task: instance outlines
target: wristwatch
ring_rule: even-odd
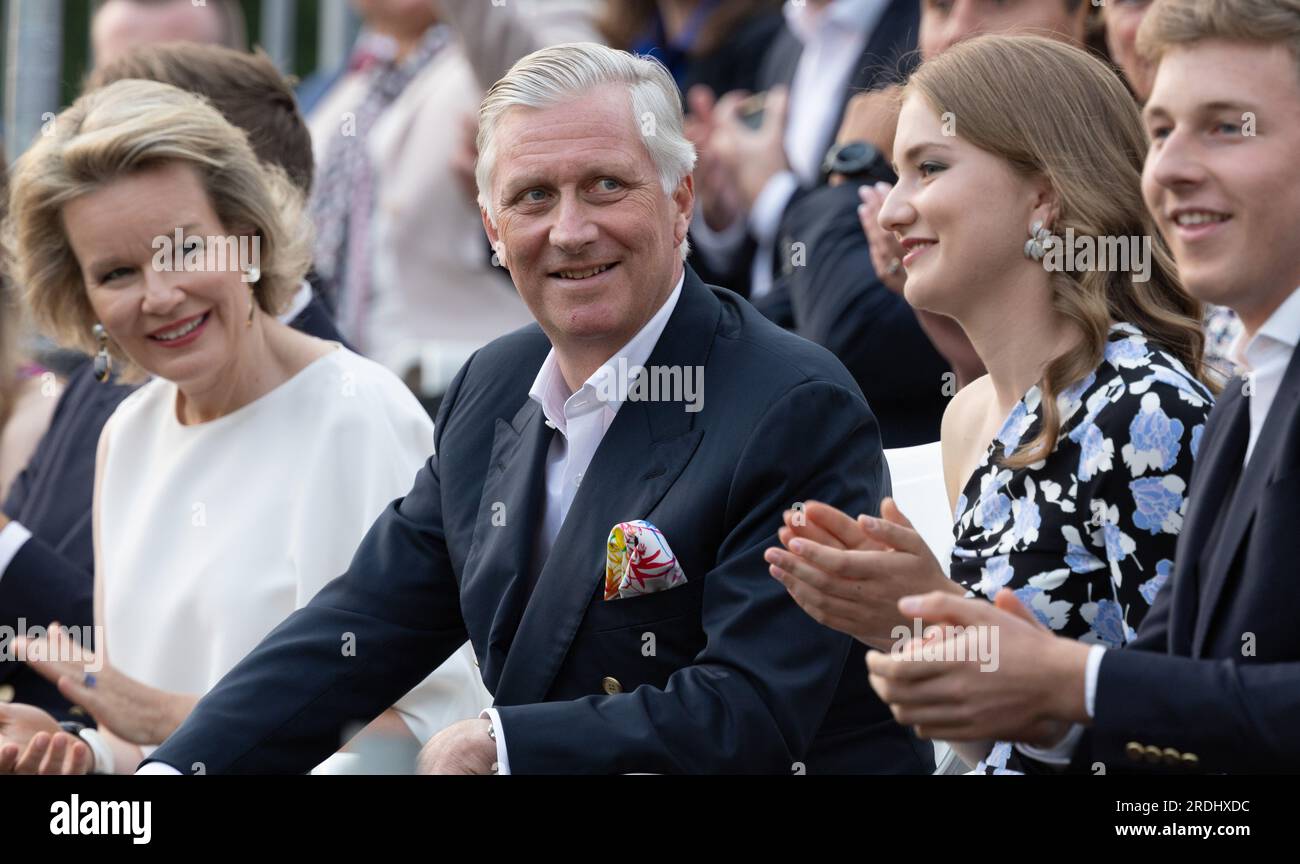
[[[79,738],[89,746],[93,757],[92,774],[114,774],[115,762],[112,752],[104,738],[100,736],[97,730],[75,721],[63,721],[58,724],[61,730]]]
[[[897,183],[897,178],[884,155],[876,148],[864,140],[833,144],[826,154],[822,167],[823,179],[828,180],[832,174],[838,174],[855,183],[864,184],[879,182]]]

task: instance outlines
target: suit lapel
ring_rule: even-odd
[[[498,418],[476,523],[474,540],[466,562],[462,586],[463,607],[492,610],[486,656],[480,658],[481,672],[490,690],[499,676],[519,624],[544,491],[545,459],[555,430],[546,425],[540,404],[528,398],[510,422]]]
[[[497,704],[527,704],[545,700],[587,609],[603,585],[608,533],[617,522],[646,518],[670,488],[694,453],[703,434],[681,402],[630,401],[623,403],[595,453],[526,606],[495,693]],[[646,366],[704,367],[720,314],[720,303],[689,269],[680,299]],[[592,692],[597,692],[599,682],[592,682]]]
[[[1229,575],[1255,515],[1260,493],[1273,478],[1282,457],[1280,443],[1286,431],[1296,421],[1300,392],[1300,351],[1294,353],[1264,422],[1250,459],[1230,500],[1225,502],[1222,497],[1223,486],[1219,486],[1217,499],[1225,508],[1223,530],[1216,539],[1203,579],[1192,656],[1199,656],[1208,637],[1211,624]],[[1225,478],[1234,470],[1240,473],[1249,434],[1249,400],[1238,395],[1241,404],[1234,413],[1233,435],[1225,436],[1225,444],[1220,453],[1226,463],[1220,468]]]

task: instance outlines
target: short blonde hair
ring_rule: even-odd
[[[62,209],[69,202],[132,173],[167,164],[186,164],[197,172],[215,212],[226,231],[250,231],[260,237],[260,280],[251,285],[259,307],[275,315],[287,305],[310,265],[312,235],[301,194],[281,170],[260,162],[249,144],[246,133],[227,122],[218,111],[200,97],[169,85],[143,80],[123,80],[85,94],[53,121],[49,134],[41,137],[15,165],[4,232],[8,264],[39,326],[63,346],[88,351],[95,350],[92,328],[96,321],[62,218]]]
[[[1300,78],[1300,0],[1159,0],[1148,12],[1139,28],[1137,48],[1144,57],[1156,63],[1168,49],[1213,39],[1261,44],[1282,43],[1292,53]]]

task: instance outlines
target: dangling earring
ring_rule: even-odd
[[[111,356],[108,350],[108,339],[106,331],[102,324],[96,323],[91,330],[98,343],[98,350],[93,362],[93,374],[96,380],[101,383],[107,382],[110,376],[112,365]]]
[[[250,300],[250,306],[246,326],[251,327],[253,323],[255,311],[257,306],[257,300],[254,286],[261,278],[260,268],[254,266],[248,268],[245,272],[244,281],[249,282]]]
[[[1047,250],[1052,244],[1052,234],[1043,224],[1042,220],[1036,220],[1030,228],[1031,237],[1024,245],[1024,256],[1035,261],[1042,261],[1046,254]]]

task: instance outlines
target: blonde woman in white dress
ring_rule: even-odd
[[[34,710],[0,731],[0,768],[25,773],[129,772],[186,717],[198,699],[285,617],[308,602],[331,577],[344,571],[370,524],[408,485],[432,450],[432,423],[394,374],[340,346],[299,333],[277,321],[274,314],[292,296],[308,264],[309,239],[298,199],[283,176],[259,163],[242,134],[199,98],[166,85],[129,79],[85,95],[55,121],[53,135],[35,144],[14,174],[13,248],[35,317],[63,341],[98,352],[97,362],[150,373],[154,379],[123,402],[103,430],[97,460],[94,513],[99,670],[68,661],[32,663],[99,721],[99,731],[64,731]],[[467,645],[365,730],[418,743],[452,722],[476,716],[489,702]],[[205,253],[226,238],[258,239],[257,253],[218,267],[208,254],[201,269],[167,270],[158,238],[174,239],[179,228],[187,250]],[[339,633],[342,656],[363,656],[367,646]]]

